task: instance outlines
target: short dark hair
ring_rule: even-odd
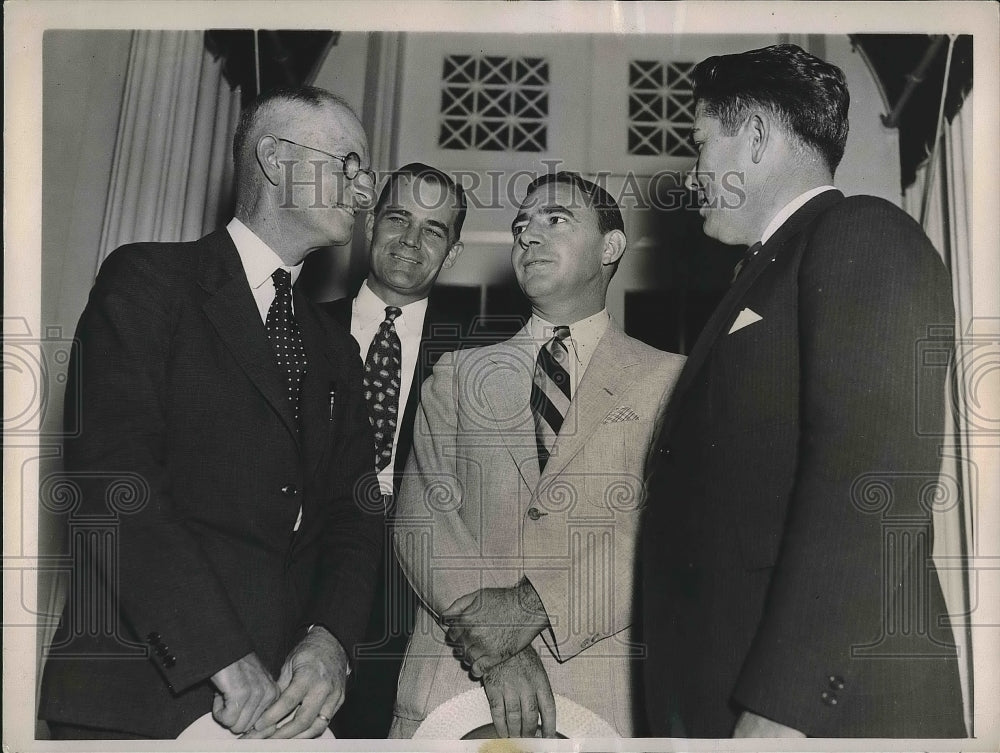
[[[819,152],[832,174],[843,157],[849,129],[848,116],[850,98],[843,71],[791,44],[781,44],[736,54],[709,57],[698,64],[692,73],[695,102],[703,104],[704,114],[719,120],[726,135],[733,135],[746,120],[753,108],[764,108],[776,116],[786,129],[805,145]]]
[[[249,161],[245,151],[253,146],[247,144],[247,140],[253,131],[261,112],[278,102],[295,103],[317,107],[338,105],[354,112],[349,103],[341,97],[325,89],[311,86],[283,86],[273,88],[262,93],[242,110],[233,139],[233,150],[234,168],[238,186],[244,165]]]
[[[587,203],[596,212],[599,232],[605,234],[612,230],[618,230],[624,232],[624,223],[618,203],[605,189],[594,183],[583,178],[579,173],[568,171],[558,171],[544,174],[532,181],[527,187],[525,198],[546,185],[558,183],[574,186],[586,197]]]
[[[467,210],[467,206],[464,188],[444,172],[434,167],[418,162],[411,162],[390,173],[381,191],[373,212],[376,218],[393,193],[394,188],[400,179],[408,177],[414,180],[428,180],[448,189],[454,200],[454,207],[457,211],[455,218],[453,231],[454,237],[450,240],[450,244],[459,241]]]

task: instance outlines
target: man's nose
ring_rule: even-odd
[[[693,191],[699,190],[700,186],[698,179],[698,166],[696,162],[687,172],[685,175],[684,184],[687,189]]]
[[[400,241],[403,244],[410,247],[415,248],[419,247],[420,243],[420,234],[421,230],[419,224],[415,222],[411,222],[407,226],[401,236]]]
[[[517,242],[523,249],[527,249],[530,245],[536,245],[541,242],[535,228],[532,223],[527,224],[517,236]]]

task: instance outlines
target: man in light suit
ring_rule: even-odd
[[[387,430],[377,470],[386,512],[386,537],[391,536],[391,515],[411,446],[421,386],[442,353],[458,347],[459,334],[466,330],[465,318],[448,306],[448,300],[431,292],[441,271],[453,266],[463,249],[461,233],[467,210],[463,188],[445,173],[423,163],[410,163],[391,173],[383,187],[374,210],[367,215],[365,231],[369,247],[369,273],[356,296],[322,304],[327,313],[350,332],[366,356],[366,369],[377,366],[379,333],[383,329],[396,335],[400,346],[398,400],[390,409],[396,417],[394,431]],[[400,665],[416,614],[416,599],[387,542],[364,644],[359,645],[348,698],[333,723],[338,738],[385,738],[389,731]],[[384,324],[388,314],[393,317],[388,327]],[[371,399],[378,391],[365,391]]]
[[[689,183],[698,193],[707,236],[750,247],[730,289],[701,333],[667,408],[649,464],[649,497],[641,547],[647,711],[655,736],[953,737],[965,735],[955,647],[931,553],[931,504],[938,475],[944,411],[944,376],[953,338],[953,310],[947,270],[919,226],[895,205],[870,196],[845,197],[830,185],[847,143],[849,97],[842,71],[790,44],[704,60],[694,71],[696,164]]]
[[[543,734],[551,736],[558,730],[553,693],[563,695],[600,716],[624,736],[634,732],[630,664],[636,648],[631,639],[634,547],[643,499],[640,474],[655,415],[679,373],[683,357],[657,351],[625,335],[604,309],[607,288],[627,243],[618,205],[604,190],[572,173],[560,172],[534,180],[513,224],[512,264],[534,314],[522,331],[504,343],[444,355],[423,388],[411,455],[398,504],[395,543],[400,562],[423,603],[400,678],[392,737],[410,737],[431,709],[464,691],[483,686],[500,736],[532,736],[541,720]]]
[[[227,227],[191,243],[140,243],[119,248],[105,260],[79,324],[66,415],[79,411],[81,430],[66,446],[67,481],[80,488],[80,513],[105,522],[111,539],[72,539],[78,570],[44,673],[40,714],[58,738],[173,738],[199,717],[212,712],[218,724],[247,737],[317,737],[341,704],[352,650],[366,625],[381,546],[382,508],[366,505],[365,479],[372,477],[373,436],[361,390],[362,375],[357,343],[292,286],[305,256],[314,248],[350,242],[355,214],[373,195],[365,133],[350,107],[327,91],[305,87],[265,93],[243,113],[233,142],[238,195],[235,217]]]

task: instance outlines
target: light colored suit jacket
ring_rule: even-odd
[[[397,557],[423,603],[400,675],[395,714],[403,720],[419,721],[442,702],[481,683],[470,679],[446,643],[436,617],[458,598],[483,587],[510,587],[526,575],[540,596],[552,625],[534,642],[556,694],[562,694],[602,716],[623,735],[633,734],[631,661],[641,649],[631,641],[634,553],[643,501],[642,466],[656,417],[682,368],[684,357],[662,352],[628,337],[611,321],[578,386],[544,473],[539,473],[534,424],[529,403],[536,350],[526,328],[504,343],[444,355],[423,388],[411,455],[398,502],[395,537]]]

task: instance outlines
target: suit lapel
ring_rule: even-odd
[[[825,191],[809,201],[795,212],[775,233],[741,272],[711,316],[699,336],[689,356],[673,393],[672,403],[677,403],[679,398],[699,372],[714,344],[731,321],[744,297],[769,264],[794,248],[794,238],[818,216],[843,198],[843,194],[838,191]]]
[[[590,362],[573,398],[565,421],[555,443],[555,449],[541,477],[540,486],[561,473],[569,463],[582,449],[603,419],[621,398],[622,394],[633,381],[630,370],[639,360],[630,346],[626,337],[612,320],[596,348]]]
[[[539,480],[538,457],[534,431],[534,424],[529,404],[534,362],[533,345],[526,326],[509,340],[491,348],[488,353],[488,358],[494,368],[482,384],[482,392],[497,425],[497,431],[511,455],[522,478],[529,489],[534,490]]]
[[[281,418],[294,439],[298,441],[295,419],[286,394],[286,386],[276,367],[273,353],[267,339],[265,329],[234,245],[226,230],[221,230],[205,238],[207,246],[199,273],[199,282],[210,296],[203,306],[204,312],[240,366],[268,403]]]
[[[338,389],[337,378],[338,370],[331,348],[334,336],[327,328],[327,323],[320,319],[310,302],[296,288],[294,302],[296,319],[299,324],[308,360],[308,367],[302,383],[300,410],[303,450],[307,477],[314,472],[323,455],[329,447],[331,434],[334,424],[330,417],[331,393],[336,397]]]

